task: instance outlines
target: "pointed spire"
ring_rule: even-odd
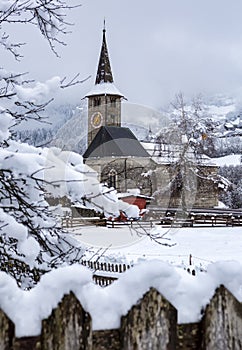
[[[103,38],[101,50],[98,67],[95,84],[108,83],[113,83],[113,79],[110,62],[109,59],[108,50],[106,40],[106,35],[105,20],[104,18]]]

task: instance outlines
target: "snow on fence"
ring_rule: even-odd
[[[203,312],[203,316],[200,322],[181,324],[177,324],[177,310],[156,289],[152,288],[121,318],[120,327],[115,329],[93,331],[91,317],[84,309],[76,297],[72,292],[64,297],[48,318],[42,321],[41,335],[34,337],[15,338],[15,327],[11,320],[0,309],[0,350],[35,350],[39,349],[46,350],[122,350],[145,349],[159,350],[196,349],[221,349],[231,350],[242,348],[242,305],[224,286],[220,286]]]

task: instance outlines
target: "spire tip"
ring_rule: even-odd
[[[104,18],[103,30],[105,33],[106,29],[106,21],[104,16]]]

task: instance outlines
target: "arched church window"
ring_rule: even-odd
[[[94,100],[94,107],[99,106],[101,103],[101,98],[99,97],[95,97]]]
[[[111,187],[116,188],[117,177],[117,173],[116,170],[112,169],[111,169],[108,175],[108,186]]]

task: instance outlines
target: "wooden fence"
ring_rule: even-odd
[[[242,209],[231,209],[201,208],[193,208],[184,213],[180,208],[165,208],[153,207],[151,206],[147,215],[150,219],[155,220],[159,220],[161,224],[169,225],[192,226],[242,226]]]
[[[195,227],[193,226],[199,227],[208,226],[212,227],[225,226],[242,226],[242,215],[241,217],[239,216],[235,217],[231,215],[225,215],[227,214],[221,215],[201,214],[189,213],[187,217],[185,218],[178,218],[170,216],[164,217],[163,216],[160,220],[161,225],[170,225],[176,227]]]
[[[79,227],[92,225],[105,226],[106,224],[106,220],[98,217],[74,217],[67,215],[61,218],[61,226],[64,228],[77,228]]]
[[[109,285],[119,278],[119,274],[123,273],[133,267],[133,265],[126,264],[104,263],[98,261],[94,261],[82,260],[81,263],[83,266],[87,267],[92,270],[93,274],[93,281],[98,285],[102,287],[105,287]],[[196,271],[193,265],[192,260],[193,258],[191,254],[189,254],[188,259],[188,264],[186,268],[186,271],[194,276],[196,275]],[[199,270],[202,272],[206,271],[200,267]]]
[[[199,350],[237,350],[242,349],[242,304],[223,286],[219,286],[206,309],[202,311],[203,315],[200,322],[187,324],[177,324],[177,310],[156,290],[152,288],[121,318],[119,329],[93,331],[91,317],[83,308],[73,293],[67,294],[52,312],[48,319],[42,320],[41,334],[36,337],[15,338],[15,326],[8,317],[0,310],[0,350],[7,350],[85,350],[145,350],[149,349],[156,350]]]
[[[118,228],[128,226],[131,228],[136,229],[142,228],[143,230],[147,230],[159,225],[178,227],[201,227],[208,226],[212,227],[225,226],[242,226],[242,215],[235,216],[226,214],[220,215],[222,214],[208,214],[202,213],[204,214],[189,213],[185,218],[181,217],[171,216],[162,216],[158,219],[154,220],[152,219],[148,221],[142,220],[138,221],[132,220],[128,220],[123,222],[113,221],[110,220],[106,221],[106,226],[110,228]]]
[[[111,220],[107,220],[106,222],[106,226],[110,228],[119,228],[124,226],[128,226],[131,228],[137,228],[150,229],[154,227],[156,227],[154,226],[160,222],[157,219],[156,221],[152,220],[147,221],[143,220],[129,220],[120,222],[120,221]]]
[[[104,263],[97,261],[92,261],[82,260],[81,263],[82,265],[87,267],[95,271],[100,271],[111,272],[122,273],[131,268],[132,266],[133,265],[123,264],[108,263]]]
[[[107,263],[103,263],[98,261],[90,261],[82,260],[81,263],[82,265],[87,267],[93,271],[93,279],[95,283],[103,287],[110,285],[113,282],[118,279],[118,274],[122,273],[126,271],[132,267],[132,265],[124,264]]]
[[[120,222],[120,221],[100,219],[98,218],[76,218],[66,217],[62,219],[62,228],[77,228],[83,226],[95,225],[98,226],[105,226],[109,228],[121,228],[127,226],[134,229],[140,229],[147,230],[152,228],[158,225],[169,225],[175,227],[199,227],[208,226],[212,227],[223,226],[242,226],[242,215],[222,214],[196,213],[190,212],[185,218],[173,216],[162,216],[158,219],[142,220],[129,220]]]

